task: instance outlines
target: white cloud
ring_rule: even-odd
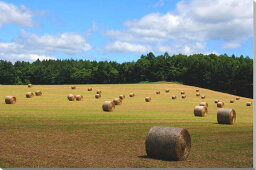
[[[221,48],[226,49],[240,48],[241,46],[241,44],[237,43],[233,42],[235,43],[231,42],[230,43],[226,43],[221,46]]]
[[[0,1],[0,27],[5,24],[15,24],[20,26],[31,27],[37,25],[32,19],[33,17],[33,11],[30,10],[24,6],[20,6],[18,7],[12,4],[7,3],[2,1]]]
[[[116,41],[115,42],[107,44],[104,49],[104,51],[111,52],[116,52],[114,53],[123,52],[130,52],[141,53],[150,52],[150,48],[151,49],[149,46],[145,46],[140,44],[134,44],[126,42]]]
[[[28,61],[33,61],[37,59],[55,59],[52,54],[57,52],[67,54],[75,54],[82,53],[91,49],[90,44],[86,43],[85,39],[81,35],[74,33],[66,33],[55,35],[49,35],[47,34],[40,36],[28,32],[22,31],[21,32],[20,36],[12,42],[8,43],[0,42],[0,59],[3,59],[11,61],[23,60]]]
[[[218,40],[223,42],[231,47],[231,43],[235,48],[239,47],[242,42],[252,36],[252,19],[253,13],[251,0],[209,0],[183,0],[178,2],[174,11],[165,14],[157,13],[152,13],[144,16],[138,19],[124,22],[125,30],[110,30],[105,33],[108,36],[112,37],[118,41],[123,41],[137,43],[141,42],[151,44],[157,44],[159,50],[163,49],[166,43],[171,41],[175,44],[180,43],[180,40],[200,43],[204,43],[211,40]],[[195,47],[186,48],[185,52],[189,53]],[[189,43],[190,47],[193,43]],[[180,47],[182,44],[178,44]]]

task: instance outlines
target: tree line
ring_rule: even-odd
[[[142,55],[137,61],[119,63],[112,61],[99,61],[101,62],[85,60],[38,60],[32,63],[22,61],[18,61],[14,63],[2,60],[0,60],[0,84],[16,84],[16,85],[32,83],[33,84],[93,84],[128,83],[136,83],[144,81],[154,82],[159,81],[176,81],[181,82],[184,84],[197,86],[252,98],[253,94],[253,61],[251,58],[242,56],[238,57],[234,56],[210,54],[208,55],[200,54],[186,55],[180,54],[171,56],[167,53],[157,56],[156,56],[151,52],[146,55]]]

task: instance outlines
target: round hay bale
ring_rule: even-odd
[[[121,105],[122,104],[122,100],[119,98],[115,98],[114,100],[113,98],[113,103],[116,105]]]
[[[200,96],[200,93],[196,93],[196,96]]]
[[[67,97],[69,101],[75,101],[76,99],[74,95],[73,94],[69,94]]]
[[[101,94],[103,92],[101,90],[97,90],[96,93],[97,94]]]
[[[16,102],[16,97],[12,96],[6,96],[5,101],[6,104],[15,104]]]
[[[89,88],[86,90],[91,91],[92,91],[92,88]]]
[[[168,93],[169,93],[170,90],[169,89],[165,89],[165,92]]]
[[[176,96],[174,95],[173,94],[172,99],[176,99]]]
[[[240,97],[236,97],[236,100],[240,100]]]
[[[186,95],[183,95],[181,96],[183,100],[184,99],[186,98]]]
[[[196,92],[199,92],[199,89],[196,89]]]
[[[214,102],[215,103],[217,104],[219,101],[218,99],[215,99]]]
[[[28,88],[31,88],[32,86],[32,84],[28,84]]]
[[[31,92],[27,92],[25,96],[27,97],[25,98],[32,98],[34,95],[35,94]]]
[[[76,86],[71,86],[71,89],[76,89]]]
[[[181,91],[181,95],[184,95],[186,93],[183,91]]]
[[[224,102],[219,101],[217,104],[217,107],[222,108],[224,106]]]
[[[101,98],[101,94],[95,94],[95,98],[97,99]]]
[[[113,101],[105,101],[102,106],[103,111],[105,111],[109,112],[113,111],[114,107],[115,109],[115,103],[114,105]]]
[[[77,95],[75,97],[77,102],[78,101],[82,101],[83,100],[83,96],[81,95]]]
[[[251,106],[252,104],[252,102],[246,102],[246,106]]]
[[[42,96],[42,92],[39,90],[38,89],[35,93],[36,96]]]
[[[217,112],[217,118],[218,124],[234,124],[234,123],[236,119],[236,113],[234,109],[228,108],[219,108]]]
[[[119,97],[121,100],[125,99],[125,95],[119,95]]]
[[[202,94],[201,99],[205,99],[205,96],[203,95]]]
[[[194,110],[194,114],[195,116],[204,117],[208,112],[208,110],[206,106],[195,106]]]
[[[230,103],[234,103],[236,101],[232,99],[231,98]]]
[[[204,106],[208,107],[208,103],[206,102],[200,102],[199,106]]]
[[[156,91],[156,94],[160,94],[160,91]]]
[[[152,101],[151,100],[151,97],[145,97],[145,101],[148,102]]]
[[[145,143],[145,147],[146,151],[148,157],[164,159],[165,160],[186,160],[189,155],[191,148],[191,138],[189,133],[186,129],[182,128],[171,127],[167,127],[153,126],[149,131],[146,137]]]
[[[129,96],[130,97],[134,97],[136,95],[134,93],[130,93]]]

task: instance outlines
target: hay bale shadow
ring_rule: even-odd
[[[137,156],[138,158],[145,159],[152,159],[164,161],[171,162],[178,162],[174,160],[170,160],[158,157],[150,157],[146,155],[140,155],[142,156]]]

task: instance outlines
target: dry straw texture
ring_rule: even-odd
[[[31,92],[27,92],[25,96],[27,97],[25,98],[32,98],[34,95],[35,94]]]
[[[6,104],[15,104],[16,102],[16,97],[12,96],[6,96],[5,101]]]
[[[168,92],[171,90],[167,89],[165,91],[166,93],[170,93]]]
[[[82,101],[83,100],[83,96],[81,95],[77,95],[75,97],[77,102],[78,101]]]
[[[105,101],[102,105],[103,112],[104,111],[110,112],[113,111],[114,107],[115,109],[115,103],[114,105],[113,101]]]
[[[173,94],[172,99],[176,99],[176,96],[174,95]]]
[[[208,107],[208,103],[206,102],[200,102],[199,106],[204,106]]]
[[[32,86],[32,84],[28,84],[28,88],[31,88]]]
[[[234,109],[228,108],[220,108],[219,110],[218,108],[217,115],[217,120],[219,124],[234,124],[234,123],[236,119],[236,113]]]
[[[101,98],[101,94],[95,94],[95,98],[97,99]]]
[[[125,99],[125,95],[119,95],[119,97],[121,100]]]
[[[113,101],[114,104],[117,105],[121,105],[122,104],[122,100],[119,98],[114,98]]]
[[[150,157],[167,160],[175,160],[173,161],[182,160],[186,160],[189,155],[191,148],[191,138],[189,133],[186,129],[182,128],[171,127],[167,127],[153,126],[149,131],[146,137],[145,143],[145,147],[146,151],[148,157]]]
[[[156,94],[160,94],[160,91],[156,91]]]
[[[246,102],[246,106],[251,106],[252,104],[252,102]]]
[[[194,114],[195,116],[204,117],[208,112],[208,110],[206,106],[195,106],[194,110]]]
[[[92,91],[92,88],[89,88],[86,90],[91,91]]]
[[[134,93],[130,93],[129,96],[130,97],[134,97],[136,95]]]
[[[71,89],[76,89],[76,86],[71,86]]]
[[[217,104],[217,107],[222,108],[224,106],[224,102],[219,101]]]
[[[145,101],[148,102],[152,101],[151,100],[151,97],[145,97]]]
[[[69,94],[67,97],[69,101],[75,101],[76,98],[75,97],[73,94]]]
[[[38,89],[35,93],[36,96],[42,96],[42,92],[39,90]]]

